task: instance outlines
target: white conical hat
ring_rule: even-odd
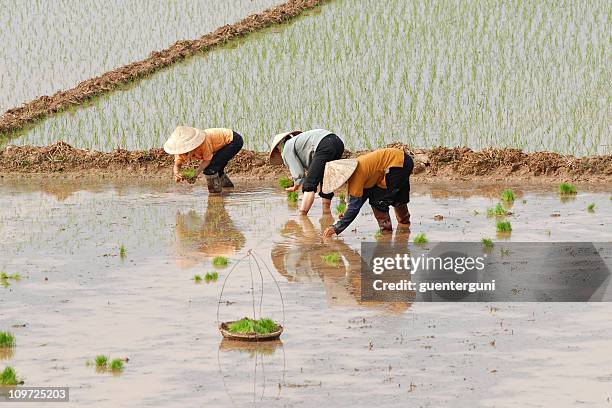
[[[322,188],[322,192],[325,194],[331,193],[341,187],[345,183],[346,183],[355,171],[358,163],[356,159],[343,159],[331,161],[326,163]]]
[[[178,126],[173,132],[168,140],[164,143],[163,147],[166,152],[170,154],[183,154],[189,152],[199,146],[205,140],[205,132],[196,128],[184,126]]]
[[[269,156],[270,164],[278,165],[279,164],[283,164],[281,153],[277,148],[278,144],[298,134],[303,133],[299,130],[296,130],[288,132],[282,133],[275,135],[271,145],[270,154]]]

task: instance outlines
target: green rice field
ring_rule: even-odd
[[[42,95],[50,95],[60,90],[71,88],[80,82],[136,60],[146,58],[151,51],[165,48],[178,40],[196,38],[225,24],[229,24],[282,2],[281,0],[234,0],[230,1],[206,0],[189,1],[185,0],[96,1],[92,0],[0,0],[0,92],[0,112],[19,105]]]
[[[419,147],[446,146],[468,146],[475,149],[491,146],[554,151],[579,155],[602,154],[612,152],[612,76],[610,28],[612,9],[607,1],[572,2],[486,1],[417,3],[395,0],[365,3],[355,0],[333,1],[290,24],[279,26],[174,66],[118,92],[101,97],[90,104],[40,122],[12,138],[11,143],[45,145],[60,139],[78,147],[108,150],[118,147],[132,149],[159,147],[178,123],[200,127],[229,126],[244,135],[247,148],[264,150],[273,134],[289,129],[326,127],[343,137],[348,148],[375,148],[397,140]]]

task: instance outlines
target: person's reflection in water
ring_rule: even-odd
[[[178,263],[181,268],[189,268],[195,266],[204,259],[216,256],[230,256],[244,247],[246,240],[240,231],[236,228],[225,207],[225,196],[209,196],[206,211],[203,218],[194,210],[190,210],[186,213],[176,212],[176,242],[178,258]]]
[[[323,240],[322,232],[334,222],[333,215],[324,215],[320,220],[320,229],[316,228],[308,217],[300,217],[298,222],[292,219],[288,221],[282,229],[281,234],[287,238],[285,242],[274,245],[271,256],[275,269],[290,282],[303,282],[322,281],[324,285],[328,304],[333,305],[341,305],[384,306],[386,310],[401,313],[410,307],[410,303],[402,302],[391,302],[382,304],[378,302],[364,302],[360,301],[361,285],[361,254],[340,240]],[[395,236],[386,233],[378,242],[391,242],[395,245],[402,245],[407,246],[409,241],[409,228],[396,230]],[[322,260],[322,256],[333,252],[338,252],[341,257],[337,265],[329,264]]]

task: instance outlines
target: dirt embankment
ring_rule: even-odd
[[[398,143],[389,146],[402,148],[415,158],[414,180],[431,181],[452,180],[524,182],[551,182],[570,181],[599,184],[612,182],[612,155],[579,158],[547,152],[526,153],[516,149],[496,149],[492,148],[476,151],[466,148],[454,148],[414,149]],[[25,177],[42,173],[46,177],[75,177],[98,176],[106,178],[157,178],[170,177],[173,159],[160,148],[144,151],[130,151],[118,149],[112,152],[105,152],[77,149],[63,142],[58,142],[52,145],[42,147],[22,146],[10,146],[0,152],[0,177]],[[244,179],[257,180],[270,180],[287,173],[286,167],[270,165],[266,153],[243,150],[228,165],[227,171]],[[354,157],[365,152],[345,152],[345,157]]]
[[[30,123],[49,115],[83,103],[94,97],[119,88],[135,80],[149,75],[195,54],[209,50],[224,44],[231,40],[292,19],[309,9],[316,7],[329,0],[290,0],[283,4],[249,16],[237,23],[223,26],[208,34],[193,40],[180,40],[168,48],[160,51],[153,51],[148,58],[121,67],[97,77],[82,82],[72,89],[58,92],[51,96],[42,96],[21,106],[9,110],[0,116],[0,134],[12,132],[21,129]]]

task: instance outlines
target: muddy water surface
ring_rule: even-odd
[[[320,231],[333,220],[322,216],[318,200],[310,217],[300,217],[275,187],[241,187],[229,196],[209,197],[203,187],[159,185],[32,185],[0,184],[0,270],[23,275],[21,280],[0,289],[0,329],[15,333],[18,345],[12,354],[0,355],[0,367],[11,364],[30,386],[70,386],[72,406],[209,406],[267,404],[274,406],[333,406],[385,404],[399,406],[536,406],[565,405],[606,406],[612,397],[612,305],[567,303],[549,304],[365,304],[359,301],[359,245],[364,240],[373,241],[377,228],[368,209],[340,239],[323,243]],[[611,241],[612,204],[608,192],[581,192],[575,199],[563,202],[553,192],[517,187],[519,197],[513,207],[511,241]],[[425,232],[431,241],[496,239],[494,221],[486,216],[486,208],[497,203],[497,188],[462,191],[430,186],[417,189],[412,196],[412,233],[400,230],[380,241],[410,242],[416,233]],[[264,281],[263,313],[283,322],[282,303],[273,280],[278,281],[284,303],[285,332],[277,344],[244,347],[222,340],[216,328],[216,314],[221,285],[231,271],[219,310],[222,321],[252,314],[251,272],[257,292]],[[85,363],[101,353],[130,359],[121,374],[100,373]],[[192,276],[215,270],[220,274],[218,282],[195,284]],[[245,260],[238,263],[251,249],[265,261],[271,272]],[[321,255],[334,251],[343,255],[339,266],[323,264]],[[214,268],[212,256],[226,255],[231,262],[227,268]],[[588,213],[585,207],[595,202],[595,213]],[[433,221],[435,213],[445,216],[442,221]]]

